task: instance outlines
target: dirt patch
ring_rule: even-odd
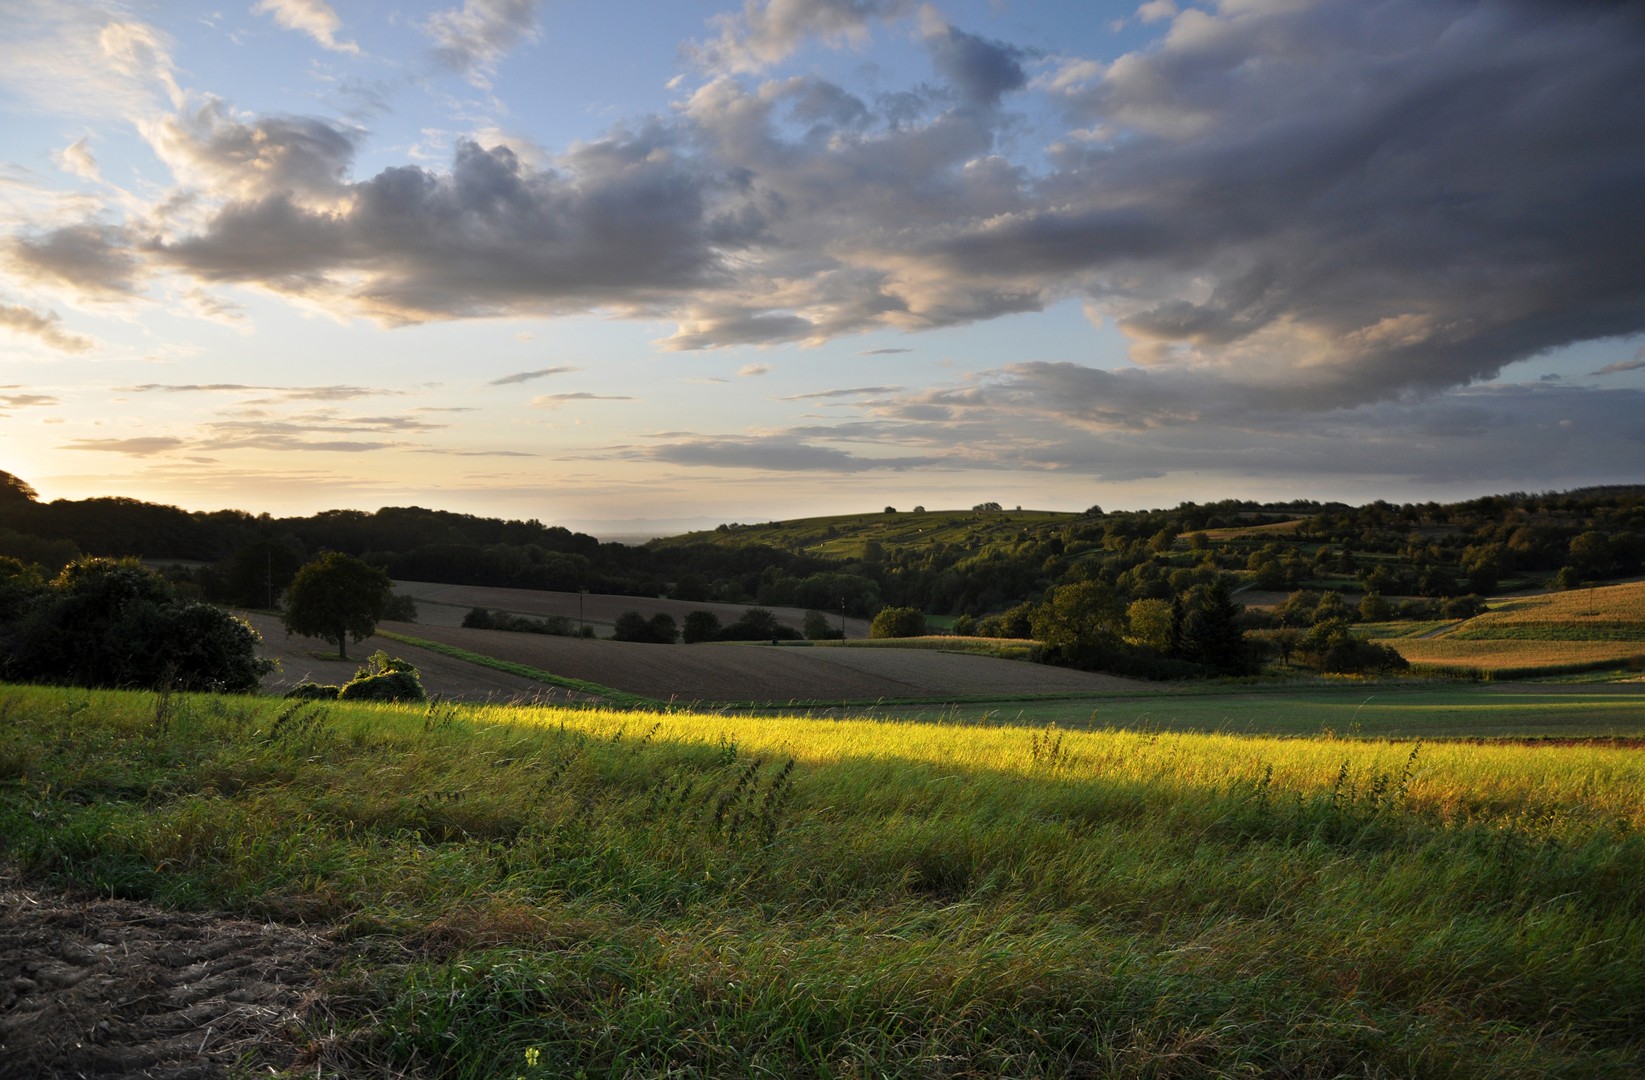
[[[0,863],[0,1079],[50,1077],[138,1077],[171,1080],[226,1076],[231,1069],[262,1072],[294,1065],[303,1053],[300,1020],[314,1004],[320,975],[336,965],[341,951],[327,936],[308,929],[271,925],[217,915],[169,912],[151,905],[111,899],[87,899],[25,884],[13,870]]]

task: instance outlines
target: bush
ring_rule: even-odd
[[[871,622],[870,638],[901,638],[923,636],[927,632],[925,616],[917,609],[905,607],[888,607],[880,611]]]
[[[843,630],[837,626],[830,625],[830,618],[822,612],[813,610],[807,612],[804,618],[803,629],[804,636],[808,640],[838,640],[844,637]]]
[[[514,632],[573,637],[578,636],[578,631],[569,616],[549,615],[538,618],[514,615],[504,612],[494,612],[482,607],[475,607],[465,614],[461,625],[466,628],[493,629]]]
[[[7,605],[17,616],[0,627],[0,672],[7,679],[87,686],[170,689],[196,691],[243,691],[255,689],[262,676],[273,669],[273,663],[255,655],[259,637],[248,624],[208,604],[180,601],[168,583],[133,560],[93,559],[74,561],[48,584],[41,584],[37,576],[22,572],[3,573]]]
[[[615,622],[612,640],[641,643],[674,644],[678,639],[678,630],[672,617],[664,613],[659,613],[648,618],[637,611],[628,611],[621,614]]]
[[[413,623],[417,620],[418,609],[415,599],[408,595],[396,593],[390,596],[384,608],[383,620]]]
[[[353,678],[341,687],[336,696],[341,700],[397,702],[402,701],[425,701],[426,697],[417,669],[407,661],[399,658],[391,658],[380,649],[368,658],[366,665],[357,670]]]
[[[684,621],[683,640],[687,644],[718,640],[722,630],[720,619],[710,610],[694,610],[686,614]]]
[[[304,700],[330,700],[337,699],[342,688],[338,685],[322,684],[306,681],[293,686],[282,695],[287,699]]]
[[[753,607],[747,609],[739,619],[722,630],[718,639],[726,641],[777,640],[795,640],[800,638],[800,632],[780,623],[774,613],[765,608]]]
[[[1392,647],[1356,638],[1347,629],[1347,625],[1337,619],[1318,625],[1305,636],[1297,650],[1301,659],[1310,666],[1324,673],[1342,674],[1387,673],[1409,669],[1409,662]]]

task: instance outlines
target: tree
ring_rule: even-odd
[[[340,659],[346,659],[346,645],[348,638],[358,642],[370,636],[387,609],[392,591],[392,583],[387,573],[345,553],[331,552],[299,568],[288,590],[282,622],[288,632],[337,642]]]
[[[1177,641],[1182,658],[1206,665],[1224,673],[1237,674],[1246,672],[1251,658],[1238,622],[1241,609],[1232,599],[1226,584],[1221,578],[1211,584],[1196,586],[1185,595],[1181,606],[1182,618]]]
[[[249,625],[210,605],[179,600],[165,580],[132,560],[85,559],[71,564],[47,585],[31,570],[9,559],[0,567],[5,605],[16,618],[0,620],[0,674],[13,679],[75,685],[215,691],[251,691],[273,665],[255,654],[259,638]]]
[[[613,640],[639,643],[674,644],[678,638],[678,630],[673,618],[665,613],[658,613],[648,618],[637,611],[626,611],[617,618],[614,625]]]
[[[699,609],[687,613],[684,620],[683,639],[686,644],[717,640],[721,632],[722,628],[719,618],[712,611]]]
[[[829,617],[821,611],[811,610],[804,615],[803,630],[806,640],[831,640],[843,637],[843,631],[837,626],[831,625]]]
[[[870,638],[901,638],[923,636],[926,632],[926,623],[924,614],[917,609],[906,607],[886,607],[875,615],[870,627]]]
[[[1127,609],[1126,621],[1129,628],[1128,639],[1136,644],[1146,646],[1163,655],[1169,651],[1172,622],[1172,605],[1166,600],[1155,598],[1144,598],[1132,602]]]
[[[1124,608],[1112,589],[1102,582],[1089,580],[1059,587],[1053,590],[1048,600],[1034,611],[1031,621],[1032,636],[1048,645],[1069,647],[1089,651],[1093,649],[1111,649],[1118,645],[1124,622]]]

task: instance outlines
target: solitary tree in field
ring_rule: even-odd
[[[300,567],[289,588],[282,620],[287,632],[337,641],[340,658],[346,659],[346,642],[350,638],[358,642],[371,635],[386,609],[392,592],[392,585],[387,573],[349,555],[333,552]]]

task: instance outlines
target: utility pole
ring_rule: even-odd
[[[584,598],[586,595],[586,588],[579,587],[579,640],[584,636]]]
[[[840,603],[840,633],[841,641],[845,639],[846,600],[842,597]]]

